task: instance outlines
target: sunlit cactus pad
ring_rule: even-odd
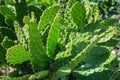
[[[6,56],[7,62],[9,62],[11,64],[21,64],[21,63],[26,61],[29,60],[29,55],[26,51],[24,47],[20,45],[15,45],[17,46],[14,46],[8,49],[7,51],[7,55]]]

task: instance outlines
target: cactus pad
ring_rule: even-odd
[[[29,43],[28,41],[29,45],[29,49],[31,64],[34,71],[39,71],[45,69],[47,63],[49,59],[45,51],[42,41],[41,37],[37,28],[37,24],[36,23],[31,21],[29,17],[26,16],[24,19],[24,23],[27,23],[25,24],[29,26],[28,33],[29,31]]]
[[[78,26],[78,30],[79,29],[82,31],[84,29],[86,21],[85,17],[86,18],[85,12],[86,13],[85,9],[82,3],[78,2],[76,2],[73,6],[71,10],[71,15],[73,19],[73,20],[76,24]]]
[[[55,18],[57,11],[58,13],[59,7],[58,5],[54,5],[50,7],[45,10],[40,18],[40,21],[38,25],[38,29],[41,31],[42,30],[50,23],[53,18],[54,20],[54,16]]]
[[[29,56],[24,47],[20,45],[15,45],[17,46],[14,46],[8,49],[7,52],[6,56],[7,62],[9,62],[11,64],[21,64],[21,63],[26,61],[29,60]]]
[[[60,19],[60,15],[57,15],[54,20],[51,26],[50,30],[48,34],[47,45],[48,56],[51,56],[49,57],[53,56],[55,47],[56,46],[59,35],[59,25]]]

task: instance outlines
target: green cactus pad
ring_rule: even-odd
[[[50,7],[45,10],[40,18],[39,25],[38,23],[38,28],[40,31],[44,29],[51,21],[52,20],[53,20],[56,15],[57,11],[58,13],[59,7],[58,5],[54,5]]]
[[[10,9],[5,6],[0,6],[0,12],[3,16],[8,18],[11,19],[15,19],[15,15]]]
[[[15,45],[17,46],[14,46],[8,49],[7,52],[6,56],[7,62],[9,62],[11,64],[21,64],[21,63],[26,61],[29,60],[29,56],[24,47],[20,45]]]
[[[83,61],[86,63],[88,63],[92,65],[98,65],[103,63],[103,61],[104,63],[106,59],[107,60],[109,56],[109,53],[108,52],[103,54],[101,51],[102,55],[93,55],[89,53],[87,54],[89,55],[86,55]],[[94,52],[94,54],[95,54],[95,53]],[[97,54],[97,53],[96,52],[96,54]]]
[[[86,19],[86,12],[84,7],[82,3],[78,2],[76,2],[73,6],[71,10],[71,15],[73,19],[73,20],[81,31],[83,31],[84,27],[85,27]]]
[[[49,57],[52,57],[54,53],[55,46],[56,46],[59,35],[59,25],[60,19],[60,15],[57,15],[54,20],[49,31],[47,41],[47,49],[48,53],[47,53]]]
[[[84,2],[84,6],[86,11],[86,19],[88,23],[95,22],[99,20],[100,20],[100,12],[98,8],[98,6],[95,2],[94,4],[90,3],[90,1],[89,0],[85,0]]]
[[[108,28],[110,26],[114,26],[116,22],[117,24],[118,20],[118,19],[109,18],[109,19],[104,20],[99,23],[98,28]]]
[[[28,49],[28,43],[27,45],[28,41],[28,36],[29,38],[28,31],[28,26],[26,25],[25,24],[22,28],[21,26],[16,20],[14,23],[14,26],[16,34],[18,41],[19,44],[22,45],[27,49]]]
[[[92,6],[93,12],[91,16],[93,19],[94,20],[90,20],[95,22],[99,20],[100,20],[100,12],[98,8],[98,6],[99,5],[95,4],[93,5]],[[94,18],[93,16],[94,14]]]
[[[0,12],[5,18],[5,23],[10,26],[14,25],[13,24],[13,22],[16,18],[15,14],[13,13],[11,9],[7,7],[2,5],[1,7],[0,5]]]
[[[91,9],[92,9],[89,0],[86,0],[84,1],[84,6],[86,11],[86,15],[88,19],[89,20],[89,17],[91,17],[91,14],[90,14],[91,13]],[[89,21],[88,21],[89,22]]]
[[[29,17],[26,16],[26,18],[25,16],[23,21],[27,24],[26,25],[30,26],[29,27],[28,31],[29,33],[29,43],[28,41],[29,45],[29,49],[31,64],[34,71],[39,71],[45,69],[47,63],[49,59],[45,51],[42,41],[41,37],[37,28],[37,24],[31,21]]]

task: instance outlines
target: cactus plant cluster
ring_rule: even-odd
[[[53,4],[48,2],[52,1],[45,2],[42,0],[40,2],[37,0],[31,1],[33,0],[6,0],[0,2],[0,15],[1,19],[0,21],[5,23],[0,23],[0,69],[3,66],[7,66],[11,67],[9,73],[5,73],[4,76],[0,74],[0,78],[3,80],[71,80],[69,76],[73,76],[72,80],[82,80],[80,79],[86,80],[90,79],[91,80],[102,80],[106,78],[106,80],[113,80],[120,79],[119,74],[119,57],[113,54],[111,54],[111,50],[118,44],[120,40],[119,31],[117,23],[118,23],[118,19],[114,19],[112,18],[103,20],[100,16],[100,12],[97,4],[90,3],[90,1],[88,0],[81,1],[77,0],[57,0],[59,1],[52,0]],[[115,63],[118,67],[113,67]],[[35,1],[40,4],[34,4]],[[39,12],[40,11],[39,18],[37,17]],[[33,9],[29,9],[34,5]],[[1,70],[0,73],[3,74]],[[45,10],[42,8],[46,8]]]

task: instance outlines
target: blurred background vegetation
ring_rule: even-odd
[[[102,15],[101,15],[103,19],[113,17],[120,18],[120,0],[90,0],[91,4],[97,4],[98,5]],[[48,6],[61,1],[66,2],[69,0],[27,0],[29,1],[43,4],[47,6]],[[83,0],[75,0],[78,1],[85,1]]]
[[[97,4],[99,8],[101,13],[101,17],[104,19],[113,17],[116,18],[120,18],[120,0],[90,0],[91,4]],[[26,0],[27,4],[29,5],[31,10],[34,10],[35,7],[37,9],[35,10],[40,9],[45,10],[47,7],[53,4],[61,2],[65,3],[69,0]],[[4,5],[9,4],[9,6],[12,6],[15,1],[16,0],[0,0],[0,5]],[[75,0],[78,1],[85,1],[83,0]],[[19,1],[21,0],[17,0]]]

